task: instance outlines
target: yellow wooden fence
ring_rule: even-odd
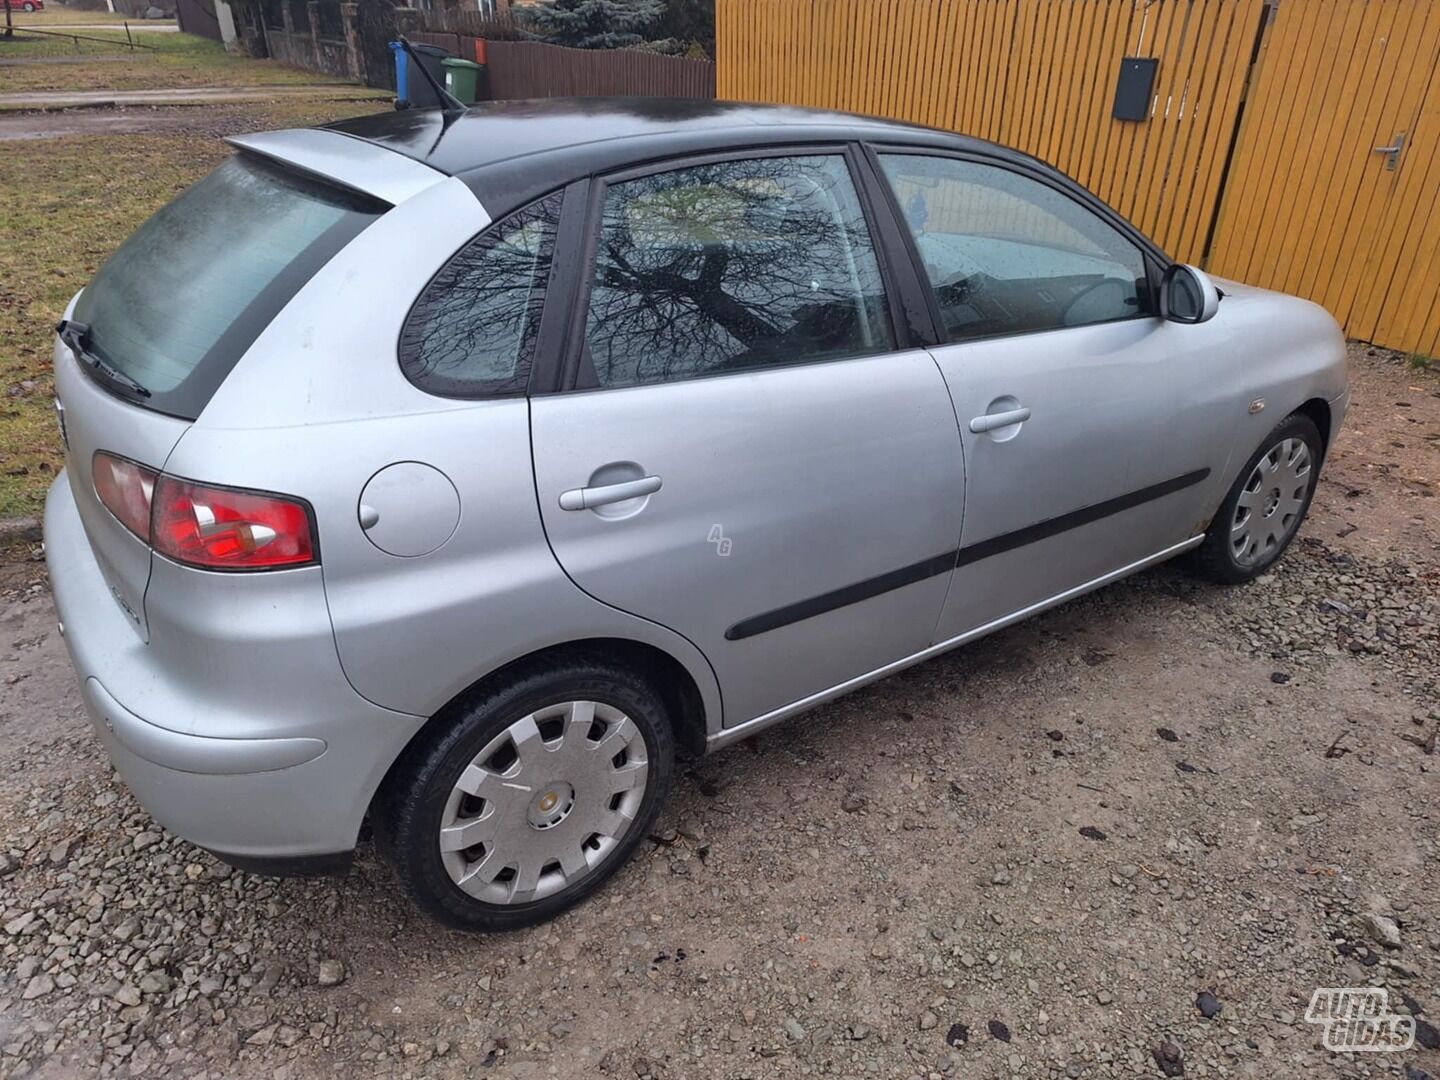
[[[1049,161],[1110,202],[1177,259],[1201,263],[1224,275],[1309,296],[1329,306],[1353,336],[1432,355],[1440,349],[1440,214],[1430,213],[1440,192],[1440,0],[1177,0],[717,0],[718,97],[835,108],[928,124],[1002,142]],[[1159,58],[1149,118],[1135,123],[1111,119],[1114,87],[1122,57]],[[1402,131],[1407,137],[1394,171],[1374,149]]]
[[[1264,41],[1222,205],[1208,265],[1219,274],[1303,295],[1326,305],[1353,337],[1429,356],[1440,355],[1440,85],[1440,2],[1429,0],[1283,0]],[[1375,149],[1399,144],[1400,151],[1392,157]]]

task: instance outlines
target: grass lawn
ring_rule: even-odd
[[[175,20],[144,20],[102,10],[88,11],[64,7],[48,2],[45,10],[31,13],[24,12],[18,6],[24,0],[13,0],[12,12],[14,25],[18,28],[26,26],[43,27],[59,27],[67,25],[96,25],[104,23],[120,24],[127,21],[133,26],[160,26],[173,24]],[[3,11],[0,11],[0,26],[3,26]]]
[[[287,101],[262,105],[228,107],[223,113],[197,107],[195,128],[178,133],[81,136],[0,143],[0,191],[5,191],[4,242],[0,244],[0,462],[0,517],[39,514],[45,491],[62,461],[53,410],[51,366],[52,328],[72,295],[81,288],[111,251],[150,214],[230,153],[219,135],[271,128],[305,126],[377,110],[376,102]],[[224,117],[223,125],[205,117]]]
[[[123,31],[108,30],[79,31],[91,40],[20,33],[13,40],[0,39],[0,61],[80,57],[97,57],[94,63],[23,64],[0,66],[0,93],[52,90],[117,90],[203,86],[256,86],[310,84],[336,82],[326,76],[285,66],[273,60],[257,60],[227,53],[221,44],[195,35],[179,33],[135,33],[136,40],[155,49],[130,51]]]

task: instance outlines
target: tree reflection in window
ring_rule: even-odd
[[[608,187],[586,329],[588,361],[600,386],[620,386],[881,352],[894,347],[877,262],[865,221],[844,160],[836,154],[727,161],[656,174]]]
[[[400,356],[404,374],[423,389],[442,395],[471,396],[525,392],[544,296],[562,194],[557,193],[516,212],[490,228],[454,256],[431,281],[412,310],[401,337]]]

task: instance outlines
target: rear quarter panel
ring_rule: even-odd
[[[325,592],[341,665],[352,686],[371,703],[428,717],[483,675],[537,649],[585,638],[612,637],[652,644],[678,660],[697,682],[712,731],[721,723],[720,690],[703,655],[681,635],[593,600],[568,580],[550,552],[539,516],[530,457],[529,402],[523,398],[460,402],[424,394],[402,376],[396,353],[401,327],[415,297],[448,257],[490,221],[466,185],[454,179],[436,185],[385,214],[315,276],[255,342],[173,453],[168,470],[177,475],[300,496],[311,502],[316,516]],[[460,500],[459,524],[439,549],[417,558],[388,555],[370,542],[357,517],[361,493],[377,471],[398,462],[424,462],[448,476]]]
[[[70,477],[70,491],[111,598],[142,642],[149,634],[145,611],[145,595],[151,572],[151,551],[148,543],[131,533],[100,501],[93,480],[94,455],[100,450],[160,471],[174,446],[189,427],[189,422],[137,406],[114,395],[83,370],[74,355],[57,337],[54,342],[53,357],[56,401],[63,407],[66,469]],[[67,319],[74,308],[74,298],[66,310]]]

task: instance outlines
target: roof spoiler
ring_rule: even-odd
[[[321,129],[290,129],[228,137],[225,141],[239,149],[353,192],[388,203],[393,206],[446,179],[446,174],[422,162],[371,142],[336,131]]]

